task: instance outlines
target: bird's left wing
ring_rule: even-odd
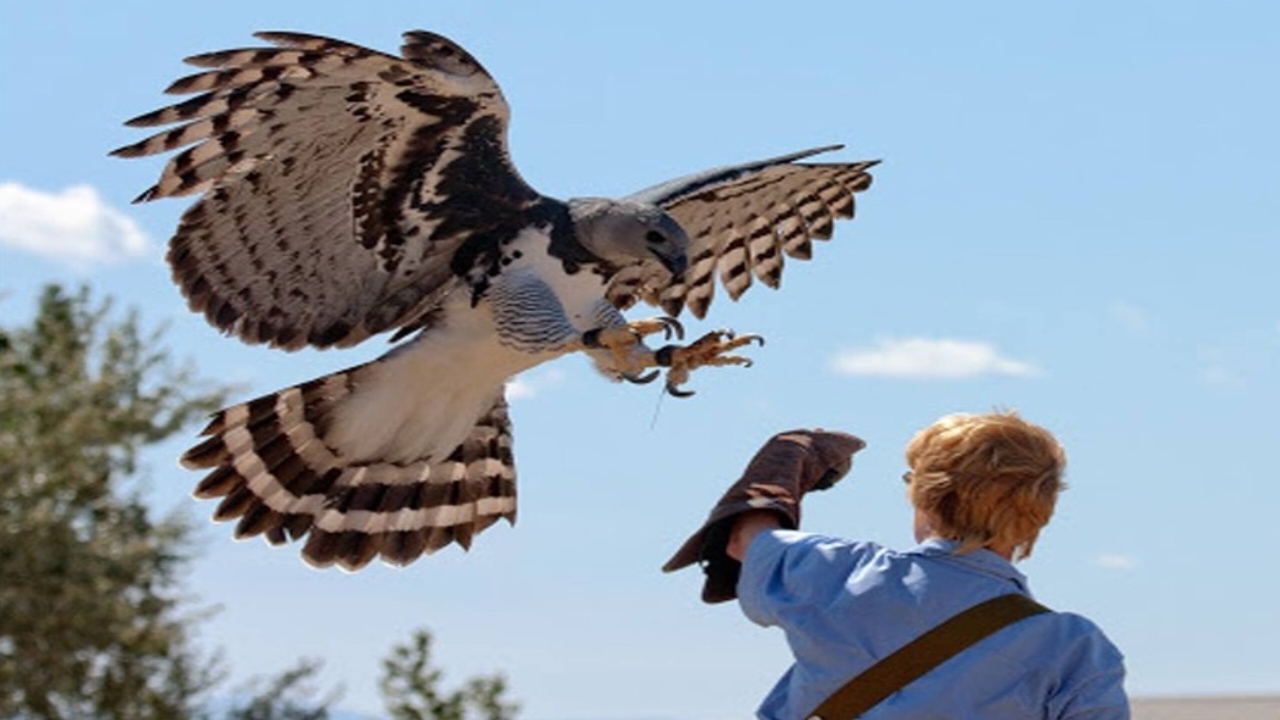
[[[189,304],[219,328],[249,342],[286,348],[348,346],[383,331],[423,322],[457,275],[471,269],[460,267],[524,224],[523,211],[541,199],[512,168],[505,143],[509,109],[495,81],[471,55],[445,37],[417,30],[406,34],[401,58],[330,38],[287,32],[260,33],[256,36],[276,46],[210,52],[186,60],[207,70],[176,81],[166,92],[196,96],[129,121],[130,126],[179,125],[112,153],[128,158],[189,147],[170,159],[157,184],[137,198],[142,201],[201,193],[201,199],[186,212],[170,244],[168,260]]]
[[[714,294],[717,273],[730,297],[736,300],[752,283],[753,276],[773,289],[780,284],[784,255],[802,260],[811,258],[813,239],[830,239],[835,218],[854,216],[854,194],[869,188],[873,177],[866,171],[879,161],[813,164],[796,162],[813,155],[842,147],[828,146],[745,164],[715,169],[672,180],[631,195],[627,199],[661,206],[680,223],[690,238],[688,269],[675,279],[651,261],[624,268],[613,278],[608,297],[620,308],[628,307],[638,299],[663,308],[669,315],[677,315],[686,305],[696,317],[703,318]]]

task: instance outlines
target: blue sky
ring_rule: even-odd
[[[293,549],[230,541],[230,527],[208,526],[190,589],[222,612],[202,627],[201,642],[224,650],[238,677],[279,670],[301,655],[325,660],[324,682],[345,685],[344,708],[375,711],[377,661],[414,628],[430,627],[450,677],[504,670],[529,719],[747,717],[789,661],[780,633],[751,626],[733,606],[701,606],[697,572],[661,575],[659,568],[766,436],[795,425],[845,428],[869,441],[847,482],[806,504],[806,528],[907,546],[911,520],[901,489],[901,448],[913,432],[945,412],[1012,408],[1059,433],[1070,454],[1069,490],[1025,570],[1043,603],[1093,617],[1127,654],[1133,695],[1280,691],[1280,574],[1270,550],[1280,498],[1276,409],[1280,404],[1280,179],[1279,9],[1267,3],[448,3],[4,2],[0,42],[0,321],[24,321],[41,283],[86,281],[168,329],[170,349],[208,375],[240,384],[242,398],[307,379],[382,353],[381,339],[347,352],[286,354],[226,340],[186,310],[160,255],[185,201],[128,204],[158,174],[161,162],[111,160],[106,151],[141,138],[121,121],[160,106],[186,55],[250,43],[253,30],[285,29],[327,34],[393,52],[404,29],[440,31],[470,49],[499,81],[512,108],[513,159],[531,185],[552,196],[623,194],[689,171],[842,141],[841,159],[884,158],[854,220],[808,264],[790,263],[780,292],[753,289],[736,305],[719,300],[697,331],[726,326],[767,336],[753,367],[700,371],[693,400],[661,399],[657,387],[615,386],[596,376],[583,358],[568,358],[522,376],[513,409],[521,488],[520,522],[488,530],[467,554],[453,547],[403,570],[311,571]],[[213,509],[186,496],[198,477],[175,466],[196,429],[150,453],[146,481],[157,508],[206,516]]]

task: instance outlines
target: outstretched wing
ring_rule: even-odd
[[[717,273],[731,299],[737,299],[752,283],[753,276],[771,288],[779,287],[785,256],[807,261],[812,255],[812,240],[830,239],[835,218],[854,216],[854,194],[869,188],[873,177],[866,171],[878,162],[810,164],[795,161],[843,146],[828,146],[755,162],[711,170],[669,181],[632,195],[627,199],[661,206],[681,224],[690,238],[689,265],[682,277],[672,278],[652,261],[628,267],[616,275],[609,290],[609,298],[622,309],[639,299],[661,307],[670,315],[678,315],[686,305],[697,318],[704,317],[714,294]]]
[[[470,54],[443,36],[418,31],[406,33],[401,58],[329,38],[285,32],[260,33],[256,36],[277,46],[206,53],[186,59],[189,64],[211,69],[176,81],[166,92],[200,95],[128,121],[131,126],[182,124],[112,153],[126,158],[154,154],[192,145],[170,159],[157,184],[142,194],[137,201],[202,193],[202,198],[185,213],[167,252],[174,276],[193,310],[203,313],[213,325],[244,340],[286,348],[348,346],[382,331],[422,322],[464,268],[453,268],[455,252],[465,243],[484,243],[513,234],[523,222],[519,213],[540,199],[511,166],[506,141],[509,109],[495,81]]]

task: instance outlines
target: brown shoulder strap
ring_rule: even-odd
[[[808,720],[853,720],[898,690],[925,674],[951,657],[1000,629],[1020,620],[1050,610],[1024,595],[1015,593],[998,597],[965,610],[926,632],[855,677],[825,700],[808,716]]]

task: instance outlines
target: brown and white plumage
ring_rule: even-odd
[[[692,240],[688,251],[689,267],[681,278],[667,279],[651,262],[631,267],[616,275],[611,293],[620,297],[627,291],[675,316],[686,306],[698,318],[704,318],[713,296],[717,274],[732,300],[737,300],[751,285],[753,276],[771,288],[778,289],[786,255],[798,260],[812,259],[812,240],[830,240],[836,218],[853,218],[855,207],[853,194],[869,188],[872,178],[866,171],[877,162],[814,164],[798,164],[794,161],[842,147],[838,145],[818,148],[753,163],[712,170],[671,181],[632,195],[629,199],[660,206],[683,227]]]
[[[312,564],[358,569],[375,557],[402,565],[452,542],[468,546],[473,536],[500,518],[515,520],[515,473],[503,382],[517,373],[569,352],[585,351],[608,376],[636,380],[641,369],[671,362],[672,353],[650,350],[619,312],[638,300],[702,318],[711,301],[717,274],[734,300],[756,279],[776,288],[785,256],[806,260],[812,239],[830,238],[834,218],[853,216],[853,194],[869,187],[871,162],[819,164],[795,162],[827,148],[682,177],[622,199],[554,200],[527,186],[510,162],[506,141],[509,110],[496,83],[472,56],[444,37],[420,31],[407,33],[399,58],[329,38],[278,32],[257,35],[274,46],[199,54],[187,61],[206,70],[175,82],[168,91],[195,97],[128,121],[142,127],[177,125],[112,154],[135,157],[179,150],[139,201],[198,194],[170,241],[168,260],[190,306],[216,327],[243,340],[286,349],[348,347],[384,331],[411,338],[377,360],[225,409],[205,428],[206,439],[183,456],[185,466],[209,470],[195,494],[221,500],[214,518],[237,521],[237,537],[263,535],[273,544],[306,537],[302,555]]]

